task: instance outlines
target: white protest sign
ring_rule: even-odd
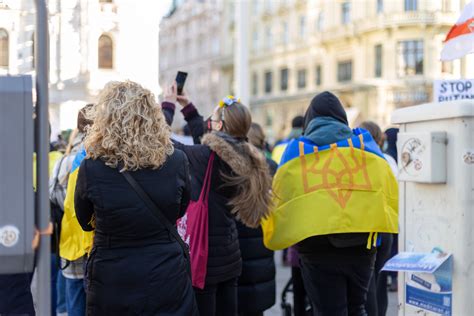
[[[452,101],[464,99],[469,99],[474,100],[474,79],[461,79],[457,80],[435,80],[433,90],[434,102],[439,102]]]

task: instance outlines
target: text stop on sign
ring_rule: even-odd
[[[434,102],[441,102],[459,100],[466,99],[470,99],[474,100],[474,79],[463,79],[459,80],[434,80]]]

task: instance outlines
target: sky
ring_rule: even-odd
[[[172,0],[139,0],[135,1],[129,0],[122,0],[120,4],[122,11],[126,13],[121,22],[120,31],[123,37],[127,39],[127,58],[129,61],[121,65],[121,72],[129,79],[140,83],[145,87],[153,91],[158,96],[161,92],[159,85],[159,40],[158,36],[159,28],[159,24],[163,16],[167,14],[171,4]],[[140,36],[135,35],[140,33]]]

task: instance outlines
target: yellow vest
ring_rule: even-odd
[[[59,249],[59,253],[60,257],[71,261],[76,260],[82,257],[86,254],[90,252],[93,242],[93,232],[84,232],[77,219],[74,206],[74,197],[80,161],[83,156],[75,159],[72,170],[69,176],[68,185],[66,191],[66,195],[64,205],[64,213],[61,225],[61,231]],[[80,152],[78,155],[82,155]]]
[[[57,151],[51,151],[48,156],[49,158],[49,167],[48,165],[49,171],[49,175],[52,176],[52,172],[56,163],[63,155],[61,152]],[[35,192],[36,190],[36,164],[37,166],[36,159],[36,153],[33,153],[33,185]]]

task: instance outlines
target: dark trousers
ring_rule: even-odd
[[[370,283],[366,308],[368,316],[385,316],[388,306],[387,272],[380,271],[381,270],[391,255],[393,236],[392,234],[381,234],[382,242],[377,251],[375,263],[375,269],[372,277]]]
[[[2,316],[15,315],[29,315],[27,316],[35,315],[32,294],[30,289],[32,277],[32,273],[23,273],[19,274],[0,275],[0,313]]]
[[[301,259],[302,267],[302,271],[305,288],[312,303],[315,309],[314,315],[323,316],[363,316],[367,315],[365,306],[370,279],[374,269],[375,254],[360,259],[357,263],[350,263],[342,261],[338,262],[324,263],[306,262]]]
[[[206,285],[203,290],[194,288],[199,314],[205,316],[219,316],[223,315],[228,316],[233,316],[237,315],[237,278],[235,278],[221,283],[210,285]]]
[[[293,291],[293,308],[295,316],[306,316],[306,292],[300,267],[292,267],[291,273],[292,271]]]

